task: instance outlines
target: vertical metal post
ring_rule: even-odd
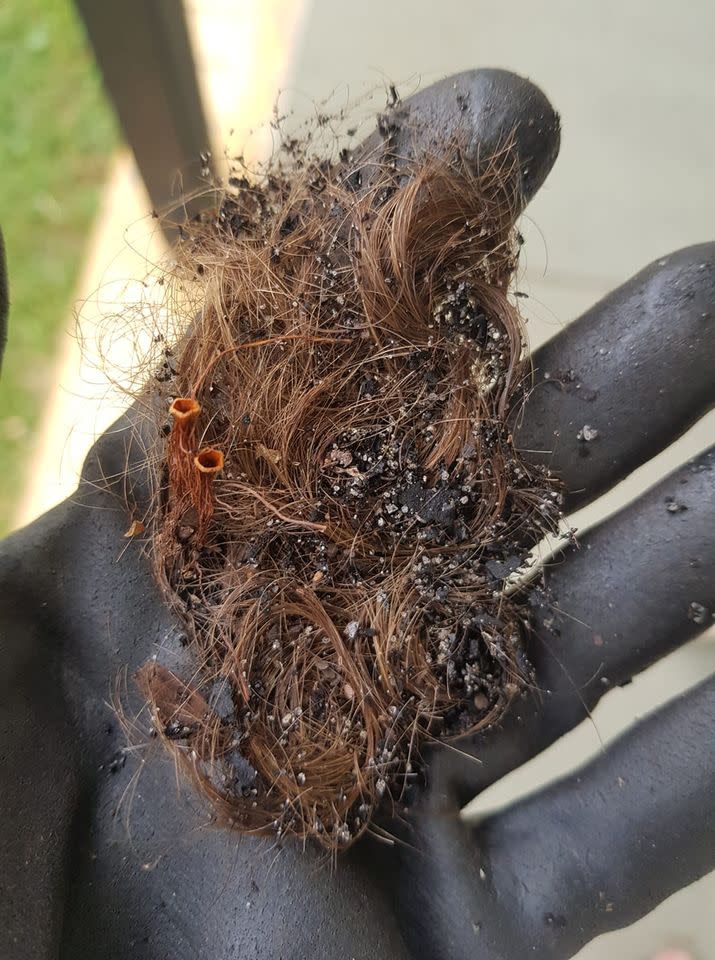
[[[161,212],[204,184],[201,155],[205,155],[210,143],[182,0],[76,0],[108,92],[114,105],[126,139],[132,149],[155,210]],[[173,222],[183,220],[187,209],[190,214],[202,206],[200,198],[167,214]],[[165,228],[169,236],[174,232],[168,223]]]

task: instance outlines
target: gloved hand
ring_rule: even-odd
[[[535,631],[530,652],[538,688],[519,699],[501,725],[451,749],[436,747],[428,751],[428,786],[405,824],[391,825],[400,842],[390,846],[363,838],[329,870],[316,851],[212,829],[196,797],[181,789],[163,752],[132,753],[111,704],[117,678],[138,668],[159,646],[180,652],[176,629],[136,548],[124,553],[125,502],[146,496],[132,411],[94,446],[77,495],[4,543],[0,558],[1,736],[3,763],[0,833],[3,894],[0,899],[5,955],[11,958],[334,958],[569,958],[593,936],[631,922],[714,866],[715,815],[711,799],[715,683],[711,680],[648,717],[584,770],[470,829],[456,816],[460,805],[574,727],[604,694],[705,628],[715,607],[715,480],[712,451],[681,469],[568,549],[549,575],[550,595],[534,595]],[[568,492],[567,511],[587,503],[666,446],[706,411],[714,391],[712,313],[715,302],[715,245],[685,249],[648,267],[548,343],[534,356],[535,382],[516,430],[519,445],[558,471]],[[518,188],[527,201],[545,179],[559,148],[559,120],[540,90],[513,74],[485,69],[446,79],[401,104],[433,147],[461,131],[477,164],[515,131]]]

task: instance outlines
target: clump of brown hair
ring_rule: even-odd
[[[158,404],[155,505],[149,523],[155,569],[170,604],[184,623],[196,668],[184,679],[153,660],[136,677],[152,707],[156,730],[223,819],[239,829],[314,839],[332,851],[348,845],[367,829],[381,804],[397,803],[420,772],[420,749],[426,741],[454,738],[495,721],[529,677],[522,646],[527,625],[523,607],[504,590],[504,571],[516,570],[558,515],[558,492],[545,471],[526,465],[514,447],[510,427],[525,372],[523,327],[507,292],[517,263],[510,150],[476,173],[456,143],[442,157],[395,158],[388,146],[358,165],[346,153],[333,163],[312,160],[291,144],[251,180],[235,175],[216,208],[185,227],[173,274],[174,289],[192,304],[192,322],[170,354],[170,370],[156,377]]]

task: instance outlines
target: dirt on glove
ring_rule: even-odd
[[[328,161],[313,158],[308,141],[284,140],[264,167],[249,174],[238,164],[212,209],[186,225],[166,279],[168,309],[186,321],[177,342],[163,345],[163,363],[143,392],[154,439],[147,455],[156,494],[145,522],[155,571],[168,602],[185,629],[193,669],[182,677],[158,660],[148,662],[135,678],[152,711],[154,730],[218,813],[218,821],[242,831],[311,838],[335,853],[369,830],[379,811],[397,811],[422,779],[421,748],[493,724],[528,681],[526,593],[507,590],[507,577],[524,569],[530,548],[558,523],[559,488],[545,469],[528,465],[514,446],[511,430],[529,383],[523,324],[510,291],[519,249],[510,145],[476,172],[457,141],[434,155],[416,148],[412,159],[396,155],[389,124],[379,145],[357,157],[344,150]]]

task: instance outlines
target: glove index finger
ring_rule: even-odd
[[[383,155],[386,143],[398,163],[408,162],[421,154],[439,156],[456,141],[463,148],[466,161],[478,172],[510,147],[514,154],[513,158],[514,182],[512,186],[519,199],[519,209],[523,209],[544,182],[556,159],[560,144],[560,117],[541,90],[527,79],[502,69],[473,69],[449,76],[419,91],[403,101],[397,100],[378,116],[377,130],[367,138],[356,154],[357,165],[362,168],[364,180],[370,181],[370,157]]]

